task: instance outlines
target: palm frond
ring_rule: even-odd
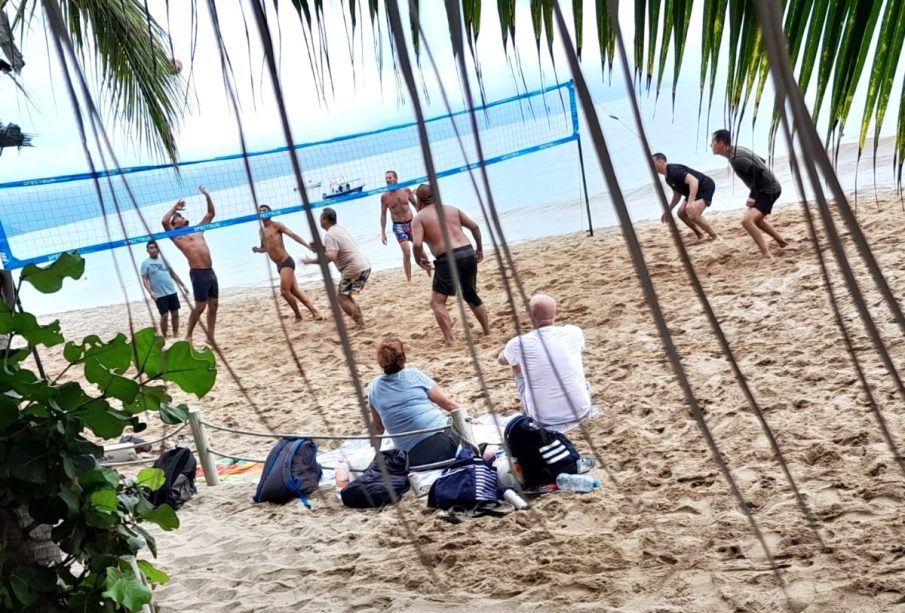
[[[61,8],[75,47],[82,56],[83,64],[90,53],[97,62],[103,94],[109,104],[114,120],[122,119],[139,144],[175,162],[179,159],[175,138],[175,128],[180,120],[179,104],[183,96],[183,81],[174,73],[173,60],[168,53],[168,37],[162,27],[146,13],[143,3],[138,0],[122,0],[102,2],[93,2],[86,0],[69,0],[61,3]]]
[[[12,123],[5,124],[0,121],[0,155],[5,147],[14,147],[18,148],[32,146],[32,135],[23,133],[20,127]]]

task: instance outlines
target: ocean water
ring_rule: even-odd
[[[582,195],[578,145],[572,142],[494,164],[487,168],[493,198],[507,241],[511,244],[586,230],[589,222]],[[78,281],[67,281],[60,293],[45,297],[25,286],[22,298],[26,309],[42,314],[94,307],[142,299],[143,292],[129,253],[138,265],[146,258],[144,243],[86,255],[86,274]],[[269,287],[273,267],[266,255],[252,253],[251,247],[259,243],[257,221],[208,230],[206,235],[221,288]],[[617,125],[607,135],[617,173],[634,222],[660,218],[660,206],[637,141]],[[387,245],[380,244],[379,193],[365,198],[335,203],[339,223],[348,228],[376,271],[401,266],[401,254],[390,231]],[[382,185],[384,170],[397,169],[401,180],[424,174],[421,148],[408,147],[356,159],[355,166],[322,164],[315,172],[305,172],[306,180],[322,180],[325,187],[331,177],[364,179],[366,191]],[[100,226],[109,228],[105,234],[113,239],[159,231],[162,214],[172,203],[172,192],[156,204],[100,218],[77,219],[61,227],[66,237],[96,237]],[[235,180],[222,183],[197,174],[183,177],[189,222],[197,222],[204,210],[203,198],[195,191],[195,181],[209,181],[217,207],[250,215],[254,210],[249,186]],[[732,174],[727,162],[699,148],[695,154],[674,161],[687,164],[712,176],[718,185],[712,209],[716,211],[742,208],[748,191]],[[586,140],[583,145],[592,224],[597,228],[613,226],[618,222],[593,149]],[[461,173],[440,179],[442,201],[458,206],[476,220],[484,230],[485,252],[491,249],[489,233],[468,173]],[[870,160],[862,160],[856,168],[856,148],[848,144],[840,150],[838,173],[844,188],[852,191],[856,182],[862,195],[868,197],[874,187]],[[292,189],[295,177],[285,174],[266,177],[254,183],[258,201],[278,208],[299,202]],[[891,138],[881,141],[877,177],[878,188],[893,187]],[[777,157],[773,166],[785,189],[781,202],[798,201],[785,158]],[[189,278],[185,259],[168,239],[161,240],[162,253],[185,281]],[[40,232],[26,232],[13,239],[17,255],[54,246],[39,243]],[[311,237],[311,229],[303,212],[285,214],[276,218],[307,239]],[[319,267],[299,265],[297,273],[300,283],[320,280]],[[461,158],[451,141],[441,141],[436,152],[450,160]],[[309,252],[287,238],[287,249],[296,258]],[[506,128],[500,128],[501,135],[489,129],[486,140],[504,142]],[[122,288],[116,278],[117,264],[125,281]],[[479,172],[473,174],[483,189]]]

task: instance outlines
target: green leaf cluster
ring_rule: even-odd
[[[138,433],[147,426],[142,420],[145,411],[156,411],[165,423],[185,422],[189,410],[183,405],[172,407],[168,384],[201,397],[211,389],[216,379],[215,359],[210,350],[197,351],[185,342],[175,342],[168,348],[152,328],[139,331],[131,339],[121,333],[106,341],[93,334],[79,341],[64,341],[58,322],[41,326],[31,314],[12,311],[0,300],[0,331],[14,344],[23,342],[31,349],[64,343],[63,354],[68,363],[69,381],[44,380],[26,367],[27,351],[0,359],[0,522],[22,526],[16,515],[29,517],[19,536],[45,525],[60,553],[59,559],[47,567],[34,564],[13,540],[0,542],[0,610],[28,610],[67,609],[89,611],[134,610],[150,602],[151,593],[146,584],[165,583],[169,578],[146,560],[130,561],[146,550],[156,557],[156,542],[141,524],[154,523],[168,531],[179,527],[178,515],[167,504],[155,508],[146,497],[165,483],[161,470],[147,467],[128,479],[114,469],[98,466],[104,449],[85,437],[87,431],[102,439],[117,438],[127,427]],[[66,278],[79,278],[85,266],[78,254],[64,254],[52,266],[24,268],[21,279],[40,291],[55,292]]]

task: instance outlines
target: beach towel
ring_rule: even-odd
[[[262,470],[263,464],[249,460],[238,460],[227,458],[221,458],[217,460],[215,468],[221,481],[252,481]],[[204,476],[203,467],[198,467],[196,471],[196,478]]]

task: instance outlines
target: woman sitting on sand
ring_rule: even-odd
[[[439,427],[448,423],[447,412],[458,408],[458,404],[450,397],[429,377],[416,368],[405,368],[406,358],[402,341],[397,337],[390,337],[383,340],[377,348],[377,360],[384,373],[375,377],[369,387],[369,404],[377,433],[382,435],[385,431],[392,434]],[[458,442],[444,431],[392,438],[395,447],[408,453],[410,466],[418,466],[438,462],[455,457]]]

